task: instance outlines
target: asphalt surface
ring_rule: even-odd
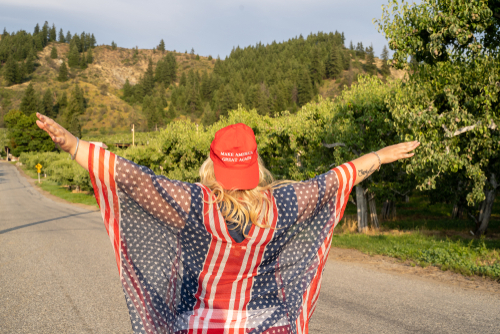
[[[7,333],[131,333],[131,328],[112,249],[99,212],[84,209],[71,205],[53,201],[43,196],[10,164],[0,162],[0,334]],[[310,333],[500,333],[500,297],[418,279],[414,277],[379,272],[363,266],[329,260],[323,276],[322,290],[317,308],[310,324]]]

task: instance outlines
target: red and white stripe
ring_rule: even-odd
[[[121,246],[120,233],[120,207],[115,180],[116,155],[101,148],[96,147],[94,144],[90,144],[88,162],[89,171],[96,199],[100,209],[104,222],[105,227],[112,243],[119,272],[121,278],[122,272],[120,250]]]
[[[274,229],[251,227],[249,238],[240,243],[235,243],[229,235],[226,223],[216,204],[209,205],[208,201],[211,191],[207,188],[200,185],[203,191],[204,203],[204,223],[207,230],[212,236],[208,253],[199,278],[199,285],[195,297],[197,301],[194,308],[194,312],[189,321],[189,328],[188,333],[229,333],[234,334],[239,333],[244,334],[247,317],[246,307],[251,297],[250,293],[253,282],[253,277],[257,275],[257,270],[262,260],[265,248],[271,239]],[[277,209],[273,198],[272,219],[271,226],[275,227],[277,218]],[[231,261],[227,261],[230,256]]]
[[[309,321],[315,309],[321,288],[321,283],[323,271],[331,246],[331,242],[334,228],[338,223],[342,217],[351,191],[356,178],[355,167],[353,163],[349,162],[338,167],[332,170],[336,173],[338,184],[338,188],[334,203],[330,202],[334,221],[332,225],[327,223],[327,226],[331,226],[326,238],[318,250],[317,259],[319,262],[316,272],[308,288],[303,295],[302,311],[297,319],[296,324],[298,334],[307,334]],[[311,267],[316,266],[312,263]]]

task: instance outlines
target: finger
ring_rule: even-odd
[[[39,113],[37,113],[37,117],[43,122],[48,124],[51,125],[58,124],[50,118],[46,116]]]
[[[413,152],[411,153],[406,153],[402,155],[400,159],[404,159],[409,158],[413,156],[414,156],[415,153]]]

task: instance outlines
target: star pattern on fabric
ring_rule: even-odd
[[[202,187],[198,184],[190,184],[155,175],[150,169],[118,157],[114,176],[117,186],[120,205],[121,269],[122,283],[134,333],[188,333],[188,329],[205,328],[220,328],[228,323],[244,328],[247,333],[285,334],[298,332],[298,327],[303,328],[303,318],[308,320],[313,310],[306,308],[315,303],[323,268],[330,245],[331,232],[336,223],[336,213],[344,207],[338,205],[339,191],[338,173],[331,171],[304,182],[294,183],[272,190],[276,220],[274,229],[265,229],[254,226],[251,239],[236,244],[230,237],[224,220],[219,221],[207,208]],[[226,293],[231,298],[236,298],[231,292],[245,296],[230,309],[209,308],[210,294]],[[255,247],[255,252],[246,254],[246,248]],[[351,189],[344,188],[344,197],[348,196]],[[238,255],[242,258],[241,262],[232,262]],[[215,300],[217,306],[224,301]]]

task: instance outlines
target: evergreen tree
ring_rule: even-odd
[[[166,117],[169,122],[173,121],[176,117],[176,112],[175,108],[174,103],[170,103],[167,112]]]
[[[38,23],[37,23],[34,29],[33,35],[37,35],[40,31],[40,28]]]
[[[18,77],[18,65],[16,61],[14,59],[12,55],[11,55],[7,58],[7,62],[4,64],[3,71],[3,76],[7,83],[7,85],[12,85],[16,83],[17,83]]]
[[[65,40],[66,43],[70,43],[72,38],[72,35],[70,31],[68,30],[66,35]]]
[[[356,57],[363,59],[364,59],[365,55],[365,50],[363,46],[362,42],[358,42],[356,49]]]
[[[225,86],[219,91],[221,95],[219,105],[220,103],[221,116],[227,116],[229,111],[229,110],[233,110],[237,107],[232,88],[229,84]]]
[[[59,111],[63,110],[67,107],[68,103],[68,100],[67,93],[65,90],[62,95],[58,98],[57,104],[58,108]]]
[[[179,86],[186,86],[187,82],[187,78],[185,72],[183,72],[180,79],[179,84]]]
[[[54,101],[52,93],[50,89],[50,88],[45,91],[42,102],[43,114],[51,118],[53,118],[57,115],[54,114]]]
[[[340,53],[342,56],[342,60],[343,68],[344,70],[348,70],[350,68],[351,60],[350,53],[347,51],[343,51],[345,50],[340,49]]]
[[[311,101],[313,97],[312,90],[312,86],[309,74],[308,75],[307,71],[303,70],[299,79],[298,86],[298,106],[302,106]]]
[[[372,75],[376,74],[377,68],[375,64],[373,46],[369,46],[371,47],[367,47],[366,54],[367,54],[366,59],[365,69],[368,74]]]
[[[88,67],[87,62],[87,60],[85,54],[82,54],[80,58],[80,62],[79,67],[82,69],[86,69]]]
[[[59,43],[65,43],[66,41],[63,31],[62,27],[59,32],[58,39]]]
[[[34,88],[32,83],[30,83],[25,91],[21,101],[20,107],[20,111],[22,111],[25,115],[29,116],[37,112],[43,112],[43,111],[40,99]]]
[[[58,57],[57,49],[54,45],[51,50],[51,56],[50,54],[51,59],[57,59]]]
[[[59,68],[58,79],[60,82],[64,82],[68,80],[68,69],[64,60]]]
[[[336,45],[334,44],[331,49],[330,51],[326,69],[328,77],[337,79],[340,75],[342,72],[344,66],[343,65],[341,57],[340,48]]]
[[[52,27],[49,32],[49,41],[52,42],[56,42],[57,40],[57,34],[55,25],[53,23]]]
[[[95,48],[96,44],[96,39],[93,33],[91,35],[90,42],[90,46],[91,48]]]
[[[131,100],[130,100],[133,96],[133,88],[130,83],[128,79],[128,77],[123,87],[123,99],[128,102],[131,102]]]
[[[384,44],[383,50],[381,54],[382,63],[382,67],[381,69],[382,75],[386,76],[390,75],[390,69],[388,61],[389,61],[389,52],[386,46]]]
[[[141,82],[141,84],[143,88],[144,94],[143,96],[150,95],[152,92],[154,88],[154,76],[153,63],[151,58],[150,57],[146,71],[143,76]]]
[[[73,39],[70,44],[70,51],[68,55],[68,63],[69,67],[78,67],[80,64],[80,55],[78,51],[78,46],[77,48],[76,41],[75,43]]]
[[[211,109],[210,104],[206,104],[205,108],[204,109],[203,114],[201,119],[201,123],[205,126],[209,126],[218,121],[217,116],[215,111]]]
[[[354,51],[354,46],[352,40],[350,41],[349,50]]]
[[[93,58],[93,53],[92,48],[89,48],[88,52],[87,50],[87,55],[86,60],[87,64],[92,64],[94,59]]]
[[[35,66],[36,54],[34,49],[32,48],[31,48],[25,62],[25,72],[27,76],[35,71]]]
[[[161,114],[163,110],[163,106],[161,100],[161,99],[148,95],[144,97],[142,108],[142,112],[146,118],[148,129],[152,130],[162,125],[162,119]]]
[[[162,52],[166,51],[165,50],[165,43],[163,39],[162,38],[159,44],[157,49]]]
[[[112,50],[116,50],[117,48],[117,44],[113,41],[112,40],[111,46]]]
[[[49,25],[47,21],[46,20],[43,26],[41,31],[42,39],[42,46],[44,47],[48,44],[49,34]]]
[[[70,98],[67,106],[64,113],[63,119],[65,127],[73,134],[78,137],[81,137],[81,125],[79,117],[84,113],[85,109],[85,100],[83,94],[83,92],[78,85],[75,85]]]
[[[311,58],[310,73],[312,82],[314,85],[318,84],[322,81],[323,77],[322,65],[320,57],[319,49],[318,47],[314,47],[311,52]]]

